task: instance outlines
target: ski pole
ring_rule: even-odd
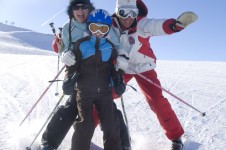
[[[134,87],[130,85],[126,84],[126,86],[128,86],[133,89],[133,90],[137,92],[137,89]]]
[[[159,85],[155,83],[151,80],[147,78],[143,75],[139,73],[137,73],[134,71],[137,75],[153,85],[160,89],[162,89],[162,90],[170,95],[183,103],[195,110],[201,114],[201,116],[205,116],[207,114],[204,112],[202,112],[196,108],[186,102],[182,99],[170,92]]]
[[[54,26],[54,23],[53,22],[49,24],[51,28],[54,35],[54,36],[58,36],[56,34],[56,30]],[[58,82],[56,82],[56,89],[55,96],[57,96],[59,94],[58,89]],[[57,73],[59,70],[59,61],[60,57],[58,54],[57,68]],[[59,37],[61,37],[62,31],[62,29],[60,29]],[[57,77],[56,80],[58,79]]]
[[[47,124],[51,117],[54,113],[57,108],[64,97],[65,94],[62,94],[62,95],[58,101],[54,108],[48,117],[43,125],[40,129],[39,131],[32,142],[31,143],[29,147],[26,147],[26,150],[31,150],[31,146],[33,145],[37,138],[40,134],[43,129],[46,125]]]
[[[60,59],[60,55],[58,54],[57,68],[57,72],[59,72],[59,67]],[[55,96],[57,96],[59,94],[58,89],[58,82],[56,82],[56,90]],[[60,31],[58,36],[59,36],[60,39],[62,36],[62,32],[63,28],[60,27],[59,29]],[[57,77],[56,81],[59,79]],[[55,27],[54,30],[55,31]],[[55,32],[53,33],[55,34]]]
[[[130,139],[130,137],[129,126],[127,117],[124,104],[123,96],[121,96],[120,99],[121,99],[121,103],[124,116],[126,122],[128,135],[128,139]]]
[[[59,93],[58,90],[58,76],[56,79],[56,90],[55,95],[56,97]],[[57,68],[57,72],[59,72],[59,65],[60,61],[59,63],[60,59],[59,61],[60,57],[59,54],[58,57]]]
[[[25,117],[21,122],[19,125],[19,127],[22,125],[25,120],[30,114],[32,111],[36,106],[45,94],[51,86],[53,83],[54,82],[50,82],[49,86],[47,87],[41,95],[36,102],[32,107]],[[60,74],[66,66],[67,65],[64,65],[54,78],[53,80],[57,80],[56,79]]]
[[[51,80],[49,81],[47,82],[53,82],[64,81],[62,80]]]
[[[127,126],[128,126],[128,122],[126,112],[125,110],[123,97],[121,95],[120,100],[121,98],[121,103],[123,112]]]

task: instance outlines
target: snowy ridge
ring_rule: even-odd
[[[2,48],[0,49],[0,53],[5,54],[3,53],[10,54],[10,53],[17,54],[21,54],[21,53],[25,54],[29,54],[44,55],[48,54],[49,55],[53,55],[51,44],[53,39],[53,35],[40,33],[35,32],[25,29],[12,26],[10,26],[0,23],[0,43]],[[50,51],[46,53],[45,52],[45,51]]]
[[[18,27],[4,24],[0,22],[0,31],[6,32],[19,31],[30,31],[30,30]]]
[[[53,52],[45,51],[40,55],[40,49],[34,48],[19,42],[21,41],[6,32],[1,32],[0,37],[1,38],[0,45],[0,73],[1,77],[0,84],[0,117],[1,121],[0,128],[1,132],[0,141],[0,149],[5,150],[23,150],[30,145],[44,122],[58,101],[59,96],[55,96],[56,88],[56,84],[53,84],[49,90],[28,118],[20,128],[18,126],[19,124],[48,85],[55,75],[57,70],[57,57]],[[163,87],[195,107],[200,110],[207,113],[206,117],[201,117],[199,113],[165,93],[164,94],[168,99],[185,129],[185,134],[182,140],[189,140],[184,144],[191,150],[224,150],[226,146],[226,91],[226,62],[208,62],[176,61],[165,61],[159,60],[157,63],[157,69],[158,75]],[[147,104],[145,99],[135,81],[131,80],[129,84],[136,88],[136,93],[132,88],[128,87],[123,97],[131,134],[133,150],[170,150],[170,142],[165,136],[155,116]],[[59,149],[62,150],[69,150],[73,129],[72,127]],[[102,147],[102,133],[99,127],[97,127],[92,141]],[[40,143],[40,135],[32,146],[33,150],[37,148]],[[116,100],[118,108],[122,110],[120,99]],[[62,95],[61,86],[62,82],[59,82],[58,90]],[[63,79],[65,73],[62,73],[58,79]],[[10,54],[1,54],[8,51],[14,51]],[[67,95],[63,100],[62,105],[67,100]],[[20,55],[12,54],[17,52]]]

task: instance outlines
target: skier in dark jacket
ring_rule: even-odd
[[[100,121],[103,133],[104,149],[107,150],[121,150],[120,131],[119,119],[113,109],[112,86],[112,80],[115,76],[116,72],[113,62],[117,56],[117,51],[113,44],[106,38],[103,38],[107,35],[112,24],[111,17],[108,12],[102,9],[97,9],[92,11],[88,17],[87,23],[87,27],[91,33],[91,35],[81,39],[76,42],[73,48],[73,53],[74,51],[76,61],[75,65],[69,67],[74,68],[77,75],[78,74],[75,87],[77,92],[77,105],[79,113],[78,121],[74,125],[75,130],[72,139],[72,146],[71,150],[89,150],[91,142],[95,127],[93,120],[93,104],[98,112],[98,117]]]
[[[57,149],[63,140],[72,125],[75,121],[75,119],[78,115],[76,98],[76,92],[73,87],[75,83],[71,81],[74,74],[74,70],[67,66],[66,70],[66,74],[63,86],[64,93],[70,96],[65,104],[58,107],[58,108],[49,122],[45,131],[42,136],[42,140],[41,149],[44,150],[53,150]],[[55,51],[63,54],[65,57],[67,53],[62,53],[63,49],[65,51],[70,49],[71,42],[74,42],[88,35],[87,31],[86,24],[87,17],[90,11],[94,10],[94,7],[90,0],[70,0],[67,12],[71,20],[63,26],[63,34],[60,40],[56,38],[53,43],[54,52]],[[120,118],[121,116],[120,122],[120,126],[122,146],[126,148],[130,144],[128,136],[127,128],[124,122],[121,111],[116,108],[116,104],[114,109],[117,113]],[[114,37],[112,30],[110,30],[109,33],[111,41],[117,46],[117,40],[111,38]],[[117,87],[122,87],[120,92],[120,88],[115,88],[119,90],[118,91],[119,95],[125,90],[122,83],[121,85],[116,83],[115,85],[120,85]],[[64,61],[68,61],[72,60],[67,58],[61,62],[68,64]],[[117,74],[116,78],[121,78],[119,74]],[[81,18],[81,12],[83,15]],[[97,125],[97,121],[95,124]],[[119,41],[118,44],[119,46]],[[122,149],[125,150],[127,149]]]

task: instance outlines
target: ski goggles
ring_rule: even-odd
[[[106,34],[109,30],[109,26],[104,24],[91,23],[90,25],[89,23],[89,30],[93,33],[97,33],[98,31],[102,34]]]
[[[124,18],[124,19],[129,17],[129,16],[134,19],[135,18],[138,16],[139,10],[137,9],[125,8],[121,8],[117,11],[119,12],[117,13],[119,17]]]
[[[86,4],[82,5],[75,5],[72,7],[74,11],[75,10],[79,10],[81,8],[83,10],[90,8],[89,7],[89,5],[84,5]]]

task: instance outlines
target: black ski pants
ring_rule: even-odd
[[[74,122],[78,114],[77,107],[76,97],[76,93],[74,92],[68,99],[65,104],[64,106],[59,106],[58,108],[52,117],[50,121],[47,126],[47,127],[42,136],[42,143],[47,142],[49,146],[53,147],[53,148],[57,149],[63,140],[69,130]]]
[[[60,106],[58,108],[50,120],[45,131],[44,132],[42,136],[42,143],[46,142],[52,147],[56,149],[59,147],[66,135],[69,130],[75,121],[78,114],[77,107],[76,97],[76,93],[72,93],[65,104],[66,105]],[[121,111],[117,109],[115,102],[114,104],[114,109],[116,112],[119,118],[120,122],[120,135],[122,147],[126,147],[130,146],[130,139],[128,135],[128,132],[127,127],[123,119],[123,117]]]
[[[101,127],[101,128],[103,132],[104,150],[121,150],[120,128],[119,120],[113,107],[112,91],[110,88],[109,90],[98,92],[92,92],[82,91],[78,90],[77,97],[77,101],[78,105],[77,105],[79,113],[79,121],[76,122],[74,126],[75,130],[72,139],[72,145],[71,150],[89,150],[90,148],[91,140],[93,136],[95,128],[95,127],[93,119],[93,105],[95,105],[95,107],[98,113],[98,118],[100,119]]]

